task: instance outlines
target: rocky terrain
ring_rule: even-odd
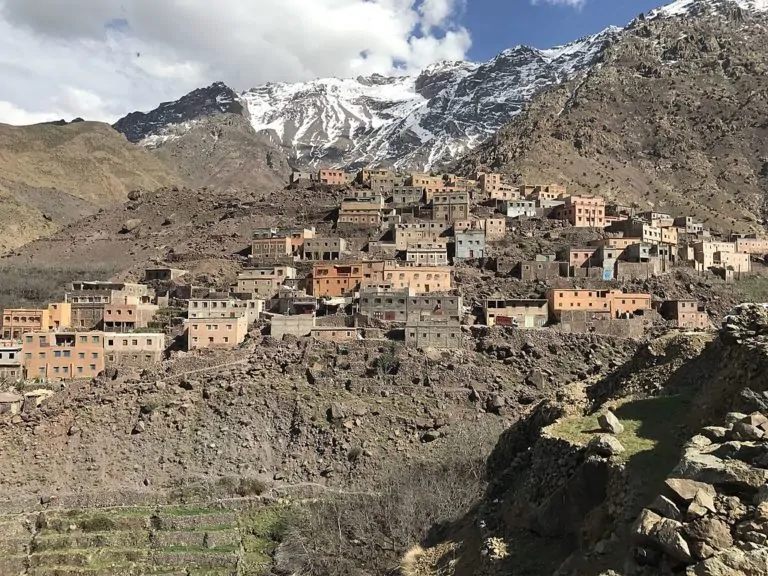
[[[600,194],[625,205],[674,213],[688,213],[721,230],[760,230],[764,217],[764,191],[766,186],[765,117],[768,110],[765,70],[768,64],[763,48],[768,30],[764,4],[743,0],[683,1],[635,20],[603,53],[601,66],[592,68],[586,75],[536,96],[520,115],[460,164],[468,173],[480,166],[513,173],[519,181],[561,181],[572,189]]]
[[[63,226],[95,212],[102,207],[125,201],[130,190],[137,188],[153,188],[181,183],[181,179],[175,171],[143,150],[132,145],[107,125],[89,122],[77,122],[68,124],[44,124],[22,127],[0,125],[0,199],[3,209],[0,213],[0,253],[55,231]]]

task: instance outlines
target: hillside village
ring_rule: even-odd
[[[560,185],[511,185],[503,174],[481,172],[470,178],[449,174],[399,174],[383,169],[364,169],[355,173],[323,168],[316,173],[293,172],[288,188],[332,192],[340,199],[333,222],[304,227],[253,230],[248,265],[242,269],[229,292],[214,292],[210,287],[186,283],[187,271],[164,265],[146,269],[142,283],[81,280],[72,284],[60,300],[42,309],[3,309],[0,351],[0,378],[10,381],[93,378],[108,371],[151,366],[180,351],[195,353],[238,348],[250,335],[305,338],[340,344],[361,340],[400,341],[413,348],[454,349],[462,347],[469,325],[612,335],[637,338],[653,327],[708,330],[713,320],[697,299],[667,299],[623,287],[622,283],[669,274],[680,268],[716,275],[731,283],[753,273],[753,263],[768,253],[768,238],[742,235],[719,238],[687,215],[636,211],[636,207],[607,204],[601,197],[572,194]],[[538,291],[536,299],[501,293],[486,295],[473,308],[456,270],[479,270],[503,260],[504,246],[516,229],[530,223],[552,222],[585,233],[585,242],[511,263],[511,278]]]

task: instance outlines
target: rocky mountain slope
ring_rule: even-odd
[[[298,165],[332,164],[350,166],[381,163],[399,166],[432,167],[458,157],[490,136],[519,111],[533,95],[546,88],[569,79],[598,62],[602,51],[618,34],[618,28],[609,30],[548,51],[522,46],[507,50],[486,63],[444,62],[428,67],[417,76],[387,77],[376,75],[351,79],[322,79],[293,84],[271,83],[238,94],[221,83],[197,90],[175,102],[165,103],[147,114],[133,113],[116,123],[115,127],[132,141],[155,147],[178,138],[201,118],[222,114],[241,114],[249,118],[254,130],[266,136]]]
[[[21,127],[0,125],[0,204],[0,253],[52,232],[64,225],[96,211],[101,207],[124,202],[130,190],[138,188],[152,188],[180,183],[181,179],[174,171],[142,149],[135,147],[107,125],[89,122],[76,122],[68,124],[43,124]]]
[[[768,39],[768,4],[755,0],[681,0],[635,20],[603,54],[603,63],[582,77],[535,97],[526,110],[460,164],[468,172],[480,166],[512,172],[521,181],[557,181],[583,192],[597,192],[626,205],[634,202],[641,210],[654,209],[679,214],[688,213],[721,230],[759,228],[765,214],[765,191],[768,186],[768,151],[765,146],[768,129],[765,119],[768,114],[768,58],[763,47]]]

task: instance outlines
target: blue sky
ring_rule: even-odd
[[[549,48],[601,30],[610,25],[623,26],[639,14],[671,2],[662,0],[586,0],[579,9],[562,3],[552,5],[543,0],[534,5],[531,0],[467,0],[465,12],[461,21],[472,33],[472,43],[469,58],[475,61],[487,60],[503,50],[518,44],[530,45],[540,48]]]

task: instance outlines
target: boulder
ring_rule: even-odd
[[[734,437],[739,440],[760,440],[764,435],[764,431],[757,427],[759,425],[753,425],[745,421],[735,422],[732,431]]]
[[[624,427],[612,411],[607,411],[598,416],[598,423],[602,431],[612,434],[620,434],[624,432]]]
[[[605,457],[611,457],[622,453],[626,450],[621,443],[613,436],[606,434],[600,434],[592,438],[587,445],[587,453]]]
[[[747,416],[743,421],[741,422],[755,427],[759,427],[767,423],[768,423],[768,419],[765,415],[758,411],[755,411]]]
[[[768,564],[768,549],[762,548],[747,551],[734,548],[728,548],[715,556],[696,565],[688,573],[693,576],[765,576]]]
[[[140,200],[143,194],[144,193],[140,190],[136,189],[129,192],[127,198],[132,201],[136,201]]]
[[[682,521],[682,514],[678,506],[671,500],[663,495],[658,495],[650,505],[649,509],[664,517],[678,521]]]
[[[346,416],[344,411],[341,405],[337,403],[333,403],[327,410],[327,417],[329,421],[338,421],[343,420]]]
[[[641,543],[646,543],[650,542],[650,538],[657,524],[662,520],[662,516],[648,509],[643,509],[633,525],[632,530],[632,534],[635,539]]]
[[[702,429],[701,434],[706,437],[712,442],[720,442],[724,441],[727,433],[728,429],[724,427],[713,426],[709,426]]]
[[[682,531],[683,525],[679,522],[666,518],[662,518],[656,525],[653,530],[650,537],[653,542],[666,554],[675,560],[687,564],[692,564],[693,560],[688,543],[682,535]]]
[[[131,232],[137,229],[142,223],[142,219],[129,219],[123,223],[120,232],[124,234]]]
[[[713,486],[692,480],[680,478],[670,478],[665,481],[666,486],[670,492],[674,500],[685,503],[691,502],[699,491],[704,491],[714,497],[716,492]]]
[[[716,550],[722,550],[733,546],[733,539],[728,525],[720,519],[714,516],[709,516],[705,518],[700,518],[686,525],[684,531],[686,537],[690,540],[705,543]]]
[[[673,472],[678,477],[702,482],[713,485],[744,490],[756,490],[765,483],[768,478],[768,471],[752,467],[738,460],[730,460],[724,461],[710,454],[686,454]]]
[[[690,504],[687,511],[687,517],[689,520],[699,518],[716,511],[714,499],[712,495],[703,490],[699,490]]]

